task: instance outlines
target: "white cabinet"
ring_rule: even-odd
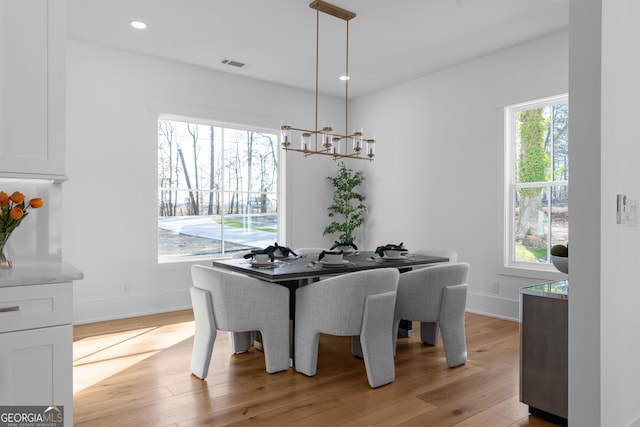
[[[63,406],[65,418],[69,419],[73,415],[72,388],[72,325],[67,325],[0,334],[0,401],[5,405],[16,405],[25,406],[40,405],[45,406],[50,405]]]
[[[43,284],[0,287],[0,406],[62,406],[64,411],[64,426],[73,426],[73,378],[72,355],[73,349],[72,310],[72,283],[63,283]]]
[[[66,5],[64,0],[1,0],[0,8],[0,175],[8,176],[53,175],[64,175],[65,115],[65,22]]]

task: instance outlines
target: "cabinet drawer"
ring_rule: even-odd
[[[72,300],[72,283],[58,283],[52,284],[6,287],[0,288],[0,333],[5,332],[24,330],[42,327],[71,324],[73,315]]]

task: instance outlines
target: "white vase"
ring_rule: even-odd
[[[12,254],[10,248],[10,244],[9,242],[11,235],[10,231],[9,233],[0,233],[0,269],[8,269],[12,268]]]

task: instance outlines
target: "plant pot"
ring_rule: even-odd
[[[555,267],[557,269],[561,272],[565,274],[568,274],[568,257],[562,257],[551,255],[551,261]]]

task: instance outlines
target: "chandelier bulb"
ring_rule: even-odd
[[[335,136],[332,138],[331,153],[332,155],[333,153],[334,158],[338,156],[340,152],[340,137]]]
[[[291,145],[291,126],[284,123],[281,127],[281,133],[282,145],[285,149]]]
[[[310,150],[311,137],[311,133],[307,132],[303,132],[301,135],[301,149],[305,152],[309,152]]]
[[[359,153],[362,151],[363,145],[363,132],[362,128],[357,130],[355,128],[352,137],[352,148],[354,152]]]
[[[367,150],[367,156],[372,160],[375,155],[375,138],[371,138],[366,140]]]
[[[331,151],[332,140],[332,136],[331,134],[333,130],[330,126],[327,126],[323,127],[321,132],[322,136],[322,145],[327,151]]]

